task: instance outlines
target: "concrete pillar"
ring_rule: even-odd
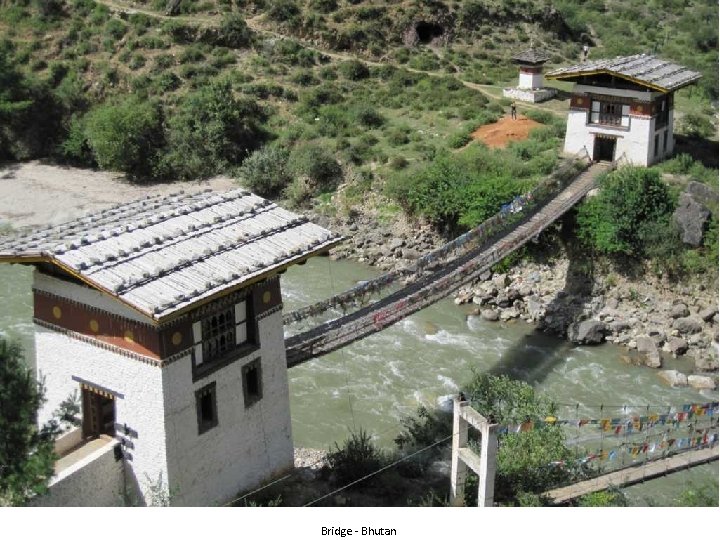
[[[488,425],[482,430],[481,441],[481,469],[479,472],[478,507],[492,507],[494,498],[494,488],[496,468],[497,438],[496,431],[496,425]]]
[[[464,461],[459,458],[459,450],[467,445],[468,433],[468,423],[460,415],[461,407],[467,406],[468,401],[460,401],[460,398],[457,396],[453,398],[454,404],[453,413],[452,451],[451,474],[451,506],[464,506],[464,493],[465,483],[467,476],[467,466]]]

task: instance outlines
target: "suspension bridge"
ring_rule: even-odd
[[[560,218],[582,199],[595,185],[597,178],[603,173],[615,167],[616,163],[593,163],[585,152],[570,159],[551,176],[530,192],[502,208],[500,212],[474,229],[421,258],[410,268],[393,271],[322,301],[285,315],[286,332],[290,325],[305,319],[317,316],[336,308],[358,307],[358,300],[401,280],[405,285],[374,302],[286,338],[285,342],[288,367],[292,367],[314,358],[327,354],[384,329],[448,296],[459,288],[476,280],[498,262],[523,246]]]

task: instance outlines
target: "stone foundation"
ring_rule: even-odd
[[[534,103],[545,101],[555,96],[557,92],[557,90],[553,88],[549,88],[527,89],[514,87],[516,88],[505,88],[503,91],[503,96],[510,99]]]

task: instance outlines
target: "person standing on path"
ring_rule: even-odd
[[[513,101],[510,106],[511,115],[511,119],[515,119],[517,118],[516,111],[516,103]]]

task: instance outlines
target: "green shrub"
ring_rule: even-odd
[[[242,14],[238,13],[226,13],[223,16],[218,32],[216,44],[232,48],[245,48],[252,44],[252,32],[248,27]]]
[[[104,169],[122,171],[136,179],[146,179],[153,176],[158,152],[163,142],[161,115],[156,105],[131,97],[118,102],[98,106],[90,112],[85,120],[85,130],[88,144],[98,165]]]
[[[362,62],[358,60],[349,60],[340,64],[339,69],[340,72],[346,79],[355,81],[368,78],[370,74],[368,67]]]
[[[716,131],[712,121],[707,116],[697,113],[689,112],[679,121],[679,131],[687,136],[697,138],[708,138],[716,134]]]
[[[660,178],[658,171],[639,167],[624,167],[604,177],[599,195],[588,200],[580,206],[578,213],[578,233],[581,238],[599,252],[607,254],[621,254],[639,257],[645,256],[648,246],[648,235],[671,215],[674,209],[674,205],[667,187]]]
[[[330,449],[327,455],[328,463],[338,485],[345,485],[376,471],[382,467],[385,461],[381,452],[373,445],[370,435],[365,431],[361,429],[356,433],[351,433],[349,438],[344,441],[342,447],[335,443],[335,450]]]
[[[162,165],[165,173],[182,179],[203,178],[228,170],[232,166],[240,163],[248,153],[258,147],[267,136],[262,126],[266,116],[263,110],[256,105],[254,101],[235,98],[229,81],[218,81],[209,84],[185,97],[168,121],[168,149],[163,158]]]
[[[337,0],[311,0],[310,6],[315,10],[321,13],[329,13],[334,11],[338,8]]]
[[[127,31],[127,25],[118,19],[112,19],[109,20],[105,26],[105,32],[110,36],[116,41],[120,40],[124,36]]]
[[[307,144],[296,147],[292,152],[290,156],[290,168],[294,175],[298,176],[302,176],[308,179],[313,196],[322,192],[333,191],[342,179],[342,170],[335,157],[322,146],[311,144]]]
[[[289,152],[284,148],[276,146],[265,146],[249,155],[238,170],[237,176],[240,181],[252,191],[264,197],[277,197],[293,179],[288,166]]]
[[[356,121],[362,125],[369,128],[380,128],[385,122],[385,118],[376,109],[369,105],[361,105],[354,109],[353,115]]]
[[[283,22],[291,22],[297,18],[300,14],[300,9],[297,3],[293,0],[270,0],[267,12],[268,17],[274,21]]]

